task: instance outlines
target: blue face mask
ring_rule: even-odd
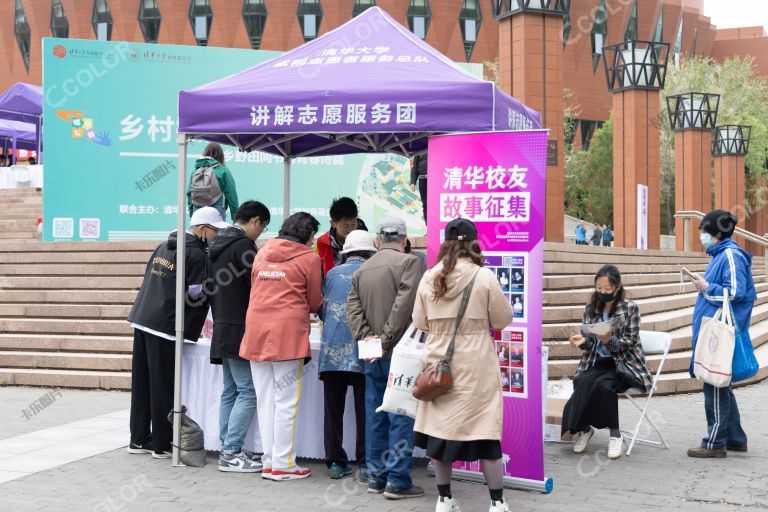
[[[704,233],[700,233],[700,240],[702,245],[706,250],[716,244],[716,242],[709,233],[703,232]]]

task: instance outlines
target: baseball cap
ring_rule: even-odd
[[[225,229],[230,225],[223,221],[219,212],[214,207],[203,207],[196,210],[192,215],[190,223],[191,227],[203,225],[209,225],[218,229]]]
[[[386,217],[378,223],[376,232],[379,234],[395,234],[406,237],[407,233],[405,221],[397,217]]]
[[[363,230],[354,230],[347,235],[341,254],[346,254],[351,252],[364,251],[376,252],[377,250],[373,243],[373,238],[371,234]]]
[[[474,223],[468,219],[460,218],[456,218],[448,223],[445,228],[445,240],[473,241],[478,239],[478,232]]]

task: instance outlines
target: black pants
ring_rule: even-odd
[[[134,328],[134,341],[132,363],[132,386],[130,416],[130,439],[132,443],[142,446],[151,441],[155,451],[170,451],[172,438],[172,426],[167,417],[173,406],[174,382],[175,343]]]
[[[322,372],[322,378],[324,385],[324,434],[326,461],[328,468],[334,463],[344,466],[348,464],[349,458],[343,447],[343,423],[347,392],[350,385],[353,389],[356,423],[356,452],[355,459],[358,465],[363,466],[365,462],[365,375],[360,373],[338,371]]]
[[[567,432],[573,433],[584,432],[590,426],[599,429],[605,428],[614,429],[619,429],[618,397],[617,390],[621,387],[616,377],[615,365],[610,358],[598,359],[596,365],[574,377],[574,392],[566,404],[563,412],[561,433],[565,434]]]
[[[423,215],[426,224],[427,221],[427,178],[421,178],[417,180],[418,182],[418,187],[423,208]]]

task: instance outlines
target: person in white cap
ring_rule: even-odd
[[[134,454],[152,454],[154,458],[169,458],[171,450],[172,428],[166,417],[173,406],[174,378],[177,231],[172,231],[167,241],[158,246],[150,258],[146,268],[144,279],[128,319],[134,329],[134,340],[132,362],[132,387],[130,417],[130,441],[127,452]],[[185,263],[185,277],[187,293],[185,309],[185,339],[196,341],[199,337],[208,312],[208,304],[203,293],[203,286],[206,275],[207,241],[212,240],[219,230],[228,226],[213,207],[204,207],[194,212],[190,222],[190,229],[186,234]]]
[[[334,267],[326,274],[323,285],[323,305],[320,315],[324,323],[319,360],[319,376],[324,386],[324,429],[325,455],[330,478],[338,479],[353,473],[355,468],[349,464],[349,458],[343,447],[344,415],[348,387],[353,387],[357,431],[355,459],[359,468],[358,479],[365,483],[369,482],[365,462],[365,379],[362,362],[359,358],[356,340],[350,331],[347,319],[347,300],[351,287],[352,276],[376,251],[373,236],[365,230],[354,230],[347,235],[341,252],[346,262]]]

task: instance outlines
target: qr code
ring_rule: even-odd
[[[79,237],[82,239],[98,239],[100,236],[100,218],[81,218],[79,221]]]
[[[52,226],[53,226],[53,238],[73,238],[74,234],[74,222],[73,218],[54,218]]]
[[[513,258],[509,256],[507,256],[503,258],[503,266],[507,267],[508,266],[512,266],[513,264]]]

